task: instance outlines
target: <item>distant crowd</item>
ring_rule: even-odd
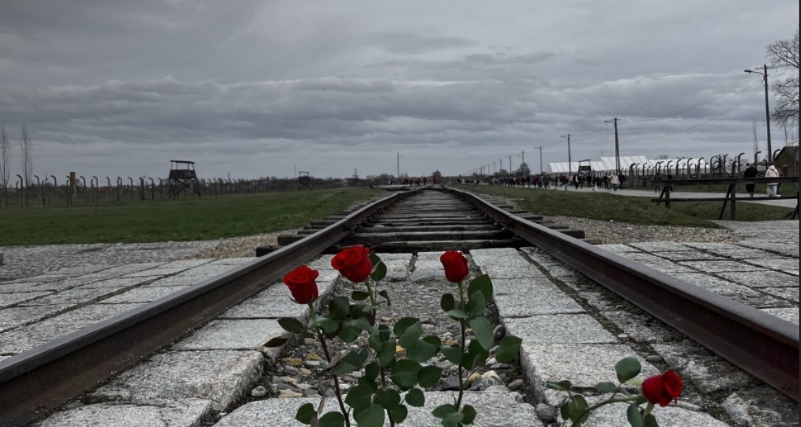
[[[618,191],[626,181],[626,176],[622,174],[596,175],[575,173],[577,174],[559,174],[552,176],[547,174],[539,175],[533,175],[521,177],[507,177],[503,178],[491,177],[480,179],[466,179],[459,176],[458,181],[459,184],[475,184],[484,183],[494,185],[546,188],[562,188],[566,190],[571,186],[577,189],[586,187],[591,188],[595,191],[602,189],[610,191]]]

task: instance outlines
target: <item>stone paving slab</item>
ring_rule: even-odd
[[[643,263],[643,265],[658,271],[669,274],[678,273],[688,273],[697,272],[697,270],[681,264],[669,261],[664,260],[660,262],[652,264],[650,263]]]
[[[44,296],[51,295],[51,292],[17,292],[19,293],[8,294],[6,293],[0,294],[0,308],[8,307],[14,305],[24,302],[27,302]]]
[[[602,315],[612,322],[626,334],[633,341],[637,343],[659,343],[675,341],[682,338],[682,334],[647,314],[636,314],[626,311],[602,311]]]
[[[222,320],[213,320],[186,338],[177,343],[171,348],[175,351],[190,350],[254,350],[259,351],[264,344],[271,339],[281,335],[285,332],[275,319],[224,319]]]
[[[765,271],[764,268],[753,266],[737,261],[683,261],[679,264],[689,267],[708,273],[731,272]]]
[[[795,258],[756,258],[754,259],[746,259],[745,262],[763,268],[777,270],[799,270],[799,259]]]
[[[200,425],[202,420],[211,410],[211,402],[199,399],[189,399],[165,406],[121,404],[104,403],[91,405],[86,405],[73,409],[54,413],[46,419],[33,425],[35,427],[74,427],[83,426],[114,427],[196,427]]]
[[[615,343],[619,341],[599,323],[590,316],[585,314],[558,314],[511,319],[501,319],[508,333],[521,338],[525,344],[546,344],[550,343],[573,344]]]
[[[283,317],[292,317],[300,319],[304,321],[308,318],[308,306],[297,304],[290,300],[291,294],[282,283],[275,283],[269,288],[252,297],[246,301],[222,313],[219,317],[228,319],[243,318],[272,318],[277,319]],[[318,291],[323,295],[328,295],[330,286],[326,284],[318,284]]]
[[[624,244],[604,244],[602,245],[598,245],[595,247],[611,252],[615,253],[634,252],[640,252],[641,249]]]
[[[97,289],[116,290],[124,288],[136,286],[156,279],[156,277],[114,277],[116,278],[111,278],[92,282],[80,285],[75,288],[79,289]]]
[[[479,427],[543,427],[542,423],[537,416],[534,407],[524,402],[518,393],[465,392],[463,403],[473,405],[477,410],[478,414],[472,426]],[[295,426],[300,427],[304,425],[294,419],[297,408],[306,403],[311,403],[317,407],[320,399],[312,398],[299,398],[297,399],[267,399],[251,402],[238,408],[220,420],[214,427],[248,427],[255,426],[272,427]],[[408,407],[408,417],[401,425],[416,427],[441,427],[440,420],[433,417],[430,412],[437,406],[448,403],[452,404],[456,394],[448,392],[426,392],[426,404],[422,408]],[[338,407],[334,399],[328,399],[323,412],[338,411]],[[387,420],[384,425],[390,426]]]
[[[682,243],[673,242],[669,241],[657,241],[653,242],[649,242],[631,243],[627,245],[643,250],[647,252],[668,251],[688,251],[693,249]]]
[[[130,303],[147,303],[151,302],[189,287],[189,285],[184,286],[171,286],[161,287],[151,286],[135,288],[118,295],[99,301],[103,304]]]
[[[716,273],[716,275],[728,280],[753,288],[770,287],[795,287],[799,286],[799,282],[798,277],[781,272],[767,271],[760,271],[758,272],[724,272]]]
[[[68,309],[71,305],[65,304],[60,305],[36,306],[13,307],[0,310],[0,332],[6,331],[13,328],[26,324],[38,321],[44,318]]]
[[[766,308],[760,309],[767,313],[788,321],[797,325],[799,324],[799,307],[791,307],[787,308]]]
[[[313,269],[318,270],[332,270],[333,268],[331,264],[331,260],[333,259],[334,255],[321,255],[305,265]]]
[[[673,261],[702,260],[724,260],[723,257],[714,255],[709,253],[697,250],[689,250],[685,251],[657,252],[652,252],[650,254]]]
[[[708,251],[713,254],[724,257],[727,257],[739,260],[745,260],[761,258],[767,258],[776,257],[776,254],[766,251],[738,246],[738,247],[731,249],[709,249]]]
[[[544,276],[540,276],[512,279],[498,279],[491,277],[494,295],[528,295],[529,292],[535,291],[541,288],[557,289],[551,280]]]
[[[738,242],[738,245],[751,248],[759,249],[785,256],[797,258],[799,257],[799,247],[798,242],[786,243],[782,242],[782,239],[778,239],[774,241],[746,241]],[[798,235],[796,234],[796,240]]]
[[[0,353],[10,353],[17,354],[73,332],[87,326],[117,315],[134,308],[139,305],[131,304],[108,304],[82,308],[64,313],[39,322],[7,331],[0,334]]]
[[[753,377],[714,355],[708,350],[690,341],[683,341],[670,343],[652,345],[653,349],[664,359],[667,364],[683,378],[690,381],[704,394],[720,392],[731,392],[757,384],[757,380]]]
[[[692,410],[672,404],[664,407],[656,406],[652,412],[656,418],[660,427],[729,427],[729,425],[705,413]],[[594,411],[588,419],[586,423],[582,424],[583,427],[618,427],[629,426],[626,416],[627,404],[612,404],[610,405],[605,405]],[[602,400],[607,400],[609,396],[587,397],[588,404],[592,405]],[[559,421],[561,424],[562,420],[560,415]]]
[[[194,398],[209,400],[214,411],[223,411],[243,395],[245,390],[250,390],[262,375],[264,358],[261,353],[254,351],[241,351],[216,350],[212,351],[181,351],[158,354],[131,369],[121,373],[108,383],[89,395],[90,403],[113,402],[124,402],[143,405],[157,405]]]
[[[760,287],[760,291],[788,300],[797,304],[799,303],[799,288],[795,287],[777,287],[773,288],[769,287],[761,288]]]
[[[541,286],[526,293],[527,297],[523,299],[518,295],[495,295],[494,300],[500,316],[504,318],[511,317],[526,317],[547,314],[582,313],[586,312],[582,307],[571,298],[554,286],[551,288]]]
[[[387,281],[404,281],[408,280],[410,272],[410,266],[412,258],[412,254],[378,254],[386,266],[387,268],[387,274],[384,279]]]
[[[557,406],[567,397],[567,393],[554,390],[548,390],[545,385],[547,381],[556,381],[569,380],[574,388],[578,390],[592,388],[600,382],[610,382],[618,384],[615,368],[615,364],[625,357],[635,357],[641,362],[642,372],[638,377],[644,379],[650,376],[660,374],[659,370],[639,356],[628,345],[614,344],[581,345],[571,344],[528,344],[524,342],[521,351],[521,362],[536,396],[545,400],[548,404]]]
[[[240,266],[258,259],[257,257],[240,257],[238,258],[224,258],[213,261],[208,265],[221,266],[229,266],[229,268],[235,266]]]
[[[24,305],[28,306],[33,305],[69,304],[76,305],[95,300],[106,295],[112,294],[125,287],[124,285],[117,288],[104,288],[82,289],[71,289],[57,293],[48,293],[41,298],[25,301]]]
[[[422,253],[418,253],[418,258],[414,263],[413,270],[409,277],[409,281],[418,282],[427,280],[446,281],[445,272],[444,268],[439,259],[442,253],[441,252],[433,253]],[[435,254],[436,258],[430,256],[421,258],[420,254],[424,255]]]

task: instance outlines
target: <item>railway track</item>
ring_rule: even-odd
[[[542,218],[519,211],[510,212],[483,199],[457,190],[445,189],[441,191],[425,190],[394,194],[341,217],[313,223],[285,246],[238,268],[161,299],[0,362],[0,426],[22,425],[128,367],[279,279],[285,271],[322,253],[355,243],[369,244],[378,252],[401,252],[434,251],[458,248],[466,251],[482,248],[537,246],[758,378],[797,401],[798,397],[798,330],[794,325],[598,248],[571,236],[583,237],[583,233],[551,224],[552,228],[542,225]]]

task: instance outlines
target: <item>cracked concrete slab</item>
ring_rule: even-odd
[[[586,311],[571,298],[554,286],[549,287],[543,286],[538,287],[531,289],[526,293],[527,298],[521,299],[519,295],[495,295],[494,300],[500,316],[504,318],[511,317],[527,317],[535,315],[569,313],[582,313]]]
[[[799,282],[798,277],[780,272],[770,271],[761,271],[757,272],[739,272],[735,273],[727,272],[716,273],[716,275],[733,282],[753,288],[768,287],[799,287]]]
[[[664,359],[667,364],[681,376],[689,380],[704,394],[720,392],[733,392],[740,389],[756,385],[758,381],[748,374],[716,356],[706,349],[690,341],[653,345],[654,350]]]
[[[34,427],[63,427],[86,426],[133,427],[195,427],[199,425],[205,416],[211,412],[211,402],[199,399],[189,399],[165,406],[147,405],[117,404],[105,403],[81,406],[77,408],[54,413],[43,421],[34,424]]]
[[[264,344],[273,338],[282,336],[285,332],[275,319],[237,319],[235,320],[213,320],[173,346],[173,350],[177,351],[188,350],[254,350],[259,351]],[[272,348],[271,356],[274,361],[281,348]]]
[[[556,315],[547,315],[510,319],[501,319],[508,333],[521,338],[523,342],[530,344],[551,343],[572,344],[616,343],[619,341],[599,323],[590,316],[585,314],[558,314]]]

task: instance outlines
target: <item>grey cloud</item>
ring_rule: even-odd
[[[452,48],[457,48],[474,47],[478,45],[477,41],[460,37],[423,35],[412,33],[390,32],[381,32],[368,37],[382,48],[391,53],[409,53],[413,54],[445,49]]]

